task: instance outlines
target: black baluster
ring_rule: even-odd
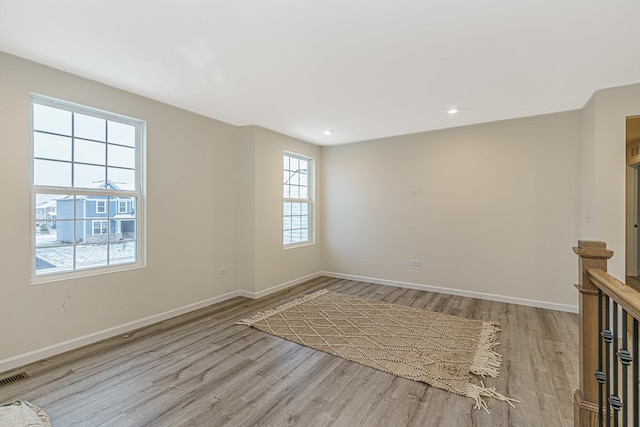
[[[622,309],[622,348],[618,354],[618,357],[622,367],[622,422],[623,426],[628,426],[628,380],[627,376],[628,370],[628,366],[631,362],[632,358],[628,350],[627,326],[628,318],[626,310]]]
[[[603,393],[604,384],[606,380],[606,377],[603,371],[603,340],[602,338],[598,340],[598,370],[596,373],[596,379],[599,383],[598,388],[598,425],[603,427],[603,402],[604,398]],[[598,331],[603,331],[603,292],[598,288]]]
[[[605,371],[606,377],[605,387],[607,396],[611,396],[611,383],[610,378],[611,374],[610,359],[610,349],[609,345],[613,338],[613,336],[609,328],[610,326],[610,301],[608,296],[605,296],[605,322],[606,328],[603,332],[603,338],[606,344],[605,351],[606,367]],[[611,405],[607,403],[606,408],[606,425],[609,426],[611,425]]]
[[[633,399],[634,400],[633,407],[633,413],[634,427],[640,427],[640,392],[638,383],[640,378],[639,375],[639,364],[638,357],[639,359],[638,338],[638,320],[634,318],[633,321],[632,331],[633,351],[633,373],[632,377]]]
[[[612,409],[617,412],[621,410],[622,404],[618,395],[619,385],[619,378],[618,361],[615,359],[618,352],[618,303],[614,300],[612,310],[613,350],[612,349],[613,379],[613,389],[610,398]],[[614,419],[614,427],[618,427],[619,416],[616,412]]]
[[[622,404],[620,399],[619,396],[615,395],[611,395],[610,399],[609,400],[611,406],[613,410],[617,412],[621,410],[622,408]],[[618,427],[618,419],[617,413],[614,419],[614,425]]]

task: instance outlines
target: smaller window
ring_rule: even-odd
[[[106,213],[106,202],[104,201],[97,201],[96,212],[97,213]]]
[[[93,223],[93,234],[96,235],[103,235],[107,234],[108,230],[107,220],[94,220]]]
[[[299,155],[285,152],[283,158],[284,164],[283,173],[283,244],[286,246],[313,243],[312,219],[313,209],[312,182],[313,178],[312,169],[313,159]]]
[[[118,204],[118,213],[127,213],[127,202],[125,201],[119,201]]]

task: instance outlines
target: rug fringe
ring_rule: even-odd
[[[484,322],[479,337],[478,350],[473,358],[469,369],[471,373],[482,376],[484,378],[488,377],[497,378],[499,375],[499,370],[502,363],[502,355],[492,350],[499,344],[498,339],[498,332],[502,331],[499,322]]]
[[[486,401],[482,397],[490,397],[508,403],[510,406],[515,408],[513,402],[517,403],[521,403],[520,401],[506,396],[496,391],[494,387],[489,388],[485,386],[482,381],[480,386],[469,383],[467,391],[467,396],[473,398],[475,401],[474,409],[483,409],[490,415]]]
[[[322,289],[317,291],[286,303],[279,306],[275,308],[267,310],[263,312],[259,312],[253,316],[249,318],[240,320],[234,324],[251,326],[255,323],[259,321],[263,320],[273,315],[317,297],[326,293],[329,292],[327,289]]]

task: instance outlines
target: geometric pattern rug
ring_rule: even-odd
[[[498,378],[502,357],[493,350],[498,345],[497,334],[501,330],[498,323],[469,319],[333,292],[324,289],[238,322],[293,342],[401,377],[426,383],[437,388],[475,399],[475,408],[489,412],[485,397],[495,398],[511,405],[519,401],[507,397],[492,388],[485,387],[483,382],[471,383],[472,374],[482,377]]]

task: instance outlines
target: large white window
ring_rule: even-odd
[[[313,238],[313,159],[301,155],[285,152],[283,158],[283,245],[288,246],[313,243]]]
[[[86,274],[88,270],[112,271],[144,265],[144,225],[143,165],[145,125],[144,121],[37,95],[31,95],[32,177],[32,251],[33,257],[32,278],[34,282]],[[53,206],[45,221],[39,218],[36,206]],[[126,209],[134,205],[137,209]]]

